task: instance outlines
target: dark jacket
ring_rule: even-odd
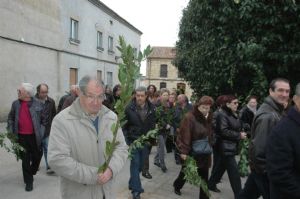
[[[267,172],[269,177],[270,183],[270,193],[272,199],[300,199],[300,113],[294,106],[288,111],[288,116],[283,118],[273,130],[268,139],[267,144]]]
[[[194,108],[193,111],[187,113],[183,119],[181,123],[179,133],[176,140],[177,146],[181,154],[191,155],[192,153],[192,142],[196,140],[202,139],[206,137],[208,137],[209,141],[211,141],[212,125],[212,113],[209,113],[207,120],[204,116],[197,108]],[[209,168],[211,164],[211,155],[204,154],[206,155],[199,155],[195,156],[196,161],[199,168]]]
[[[174,126],[175,130],[180,127],[180,124],[184,117],[186,113],[187,113],[192,110],[193,106],[191,104],[187,103],[187,104],[184,108],[180,107],[182,106],[176,105],[175,109],[174,118]]]
[[[222,155],[231,156],[239,154],[238,153],[238,146],[240,139],[240,133],[242,129],[242,127],[241,123],[239,119],[230,109],[225,106],[220,110],[220,111],[217,117],[216,124],[216,133],[218,134],[219,144],[220,144],[219,149]]]
[[[174,113],[175,109],[169,104],[167,104],[167,106],[162,105],[160,102],[156,105],[156,121],[158,128],[158,133],[161,135],[168,135],[170,132],[170,127],[168,130],[167,125],[171,125],[169,126],[174,127]]]
[[[148,107],[148,110],[146,116],[146,118],[143,122],[137,111],[137,105],[134,98],[131,102],[126,108],[125,111],[125,120],[127,120],[126,124],[123,127],[123,132],[127,142],[127,144],[131,144],[131,143],[142,135],[146,135],[149,130],[153,130],[155,127],[155,119],[156,121],[155,114],[155,106],[151,103],[148,101],[146,102]]]
[[[220,138],[219,140],[220,133],[217,132],[216,125],[217,118],[221,110],[219,107],[218,109],[213,112],[212,119],[212,142],[214,149],[219,151],[220,141],[219,143]]]
[[[111,110],[113,110],[113,104],[114,102],[113,95],[109,93],[105,93],[105,100],[101,103],[103,104]]]
[[[253,111],[250,110],[247,106],[246,104],[240,111],[240,120],[244,122],[242,123],[246,123],[251,127],[254,117],[254,115]]]
[[[57,109],[57,113],[58,113],[62,110],[64,109],[62,108],[65,100],[65,99],[72,94],[68,93],[67,94],[61,97],[59,101],[59,103]]]
[[[68,107],[76,100],[78,96],[74,94],[70,94],[72,95],[66,97],[62,106],[62,110]]]
[[[249,145],[249,159],[250,167],[258,173],[266,173],[266,143],[270,133],[271,133],[272,129],[280,120],[282,116],[284,108],[283,106],[277,103],[269,96],[268,96],[258,110],[252,124],[251,133],[251,141]]]
[[[43,106],[41,102],[34,98],[32,98],[32,99],[28,104],[31,117],[32,121],[37,145],[40,150],[42,138],[44,137],[45,129],[49,121],[48,116],[47,110],[43,108]],[[18,120],[19,122],[19,110],[21,106],[20,100],[17,100],[12,103],[12,106],[8,116],[7,126],[7,130],[9,133],[13,133],[17,135],[18,135],[19,131]]]
[[[48,119],[47,126],[45,128],[45,132],[44,137],[48,137],[50,134],[51,127],[52,121],[56,114],[56,109],[55,102],[52,98],[48,97],[47,96],[47,101],[46,99],[45,103],[42,103],[45,110],[49,115],[48,114]]]

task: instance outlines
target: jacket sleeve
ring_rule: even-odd
[[[13,102],[11,108],[11,109],[8,115],[7,124],[7,132],[10,133],[17,133],[15,132],[14,131],[15,115],[15,107]]]
[[[56,106],[55,107],[55,102],[56,101],[52,100],[53,101],[52,108],[52,113],[51,116],[52,114],[51,122],[57,113]]]
[[[123,126],[122,128],[123,134],[126,140],[127,138],[128,140],[129,128],[129,115],[128,108],[125,109],[125,114],[124,121],[126,121],[126,122]]]
[[[266,157],[267,159],[266,164],[267,162],[267,171],[271,182],[276,185],[276,189],[278,188],[280,192],[285,194],[286,196],[290,196],[293,198],[300,198],[300,182],[299,173],[295,173],[294,162],[295,159],[293,149],[293,144],[289,142],[290,137],[289,137],[283,132],[287,129],[280,128],[276,128],[271,134],[268,140]]]
[[[276,124],[276,120],[272,113],[268,113],[261,115],[254,120],[253,126],[251,130],[251,134],[252,138],[250,146],[250,150],[253,157],[254,164],[259,165],[265,165],[266,163],[266,146],[268,137],[272,129]]]
[[[187,117],[190,115],[186,115],[182,121],[180,126],[179,133],[176,140],[177,146],[181,154],[185,154],[187,155],[189,154],[191,150],[192,140],[192,132],[191,132],[193,128],[193,124],[190,117]]]
[[[121,129],[122,128],[119,128],[116,139],[119,143],[116,147],[113,153],[113,155],[109,164],[109,168],[111,169],[113,173],[113,177],[114,177],[118,174],[125,164],[126,161],[128,157],[128,147],[125,141],[123,133]]]
[[[84,184],[97,184],[97,172],[98,168],[96,167],[89,166],[79,162],[71,157],[71,153],[70,138],[68,138],[68,132],[60,118],[61,117],[55,117],[52,124],[49,142],[48,151],[48,161],[50,166],[58,175],[73,181]]]
[[[226,140],[239,141],[240,139],[240,132],[235,131],[231,129],[228,119],[223,114],[219,114],[217,118],[217,125],[222,138]]]

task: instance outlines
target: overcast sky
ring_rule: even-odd
[[[148,45],[155,46],[174,46],[178,38],[179,24],[182,15],[182,11],[187,5],[189,0],[124,0],[100,0],[105,4],[138,29],[144,33],[141,37],[141,51]],[[145,76],[145,62],[141,69],[141,73]]]

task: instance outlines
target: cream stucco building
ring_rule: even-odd
[[[137,52],[140,50],[140,38],[143,33],[104,4],[98,0],[0,0],[0,83],[1,87],[0,106],[0,121],[5,121],[13,100],[17,99],[17,87],[23,82],[32,83],[35,87],[40,83],[47,83],[49,86],[49,96],[57,100],[68,91],[71,84],[76,84],[81,77],[87,74],[96,76],[106,84],[113,86],[118,83],[118,65],[120,54],[117,49],[119,35],[124,37],[127,43],[134,47]]]
[[[144,81],[147,86],[151,84],[155,85],[158,88],[156,89],[167,88],[170,90],[174,89],[181,90],[190,98],[193,92],[187,82],[185,82],[183,78],[181,78],[177,68],[173,65],[172,61],[174,60],[176,53],[176,49],[173,47],[153,47],[152,53],[148,56],[147,60],[146,71],[146,77]]]

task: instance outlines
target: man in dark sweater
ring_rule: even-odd
[[[288,112],[287,117],[284,117],[274,129],[269,137],[267,145],[267,172],[269,177],[270,185],[270,197],[273,199],[300,199],[300,131],[300,83],[298,83],[293,99],[295,106],[290,108]]]

